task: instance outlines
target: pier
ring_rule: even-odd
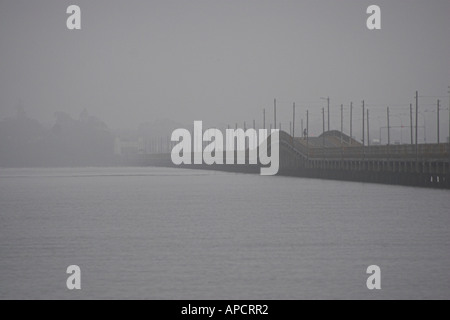
[[[318,137],[312,138],[295,138],[281,130],[280,135],[280,169],[277,175],[337,180],[423,187],[450,189],[450,152],[449,144],[386,145],[364,146],[348,136],[338,131],[329,131]],[[126,165],[141,166],[155,166],[213,170],[248,173],[259,173],[260,165],[252,165],[248,164],[240,165],[187,165],[175,166],[171,160],[170,153],[160,153],[158,154],[137,154],[124,160]]]
[[[293,138],[284,132],[280,134],[280,174],[304,177],[389,184],[439,188],[450,189],[450,152],[449,144],[388,145],[364,146],[352,140],[347,136],[337,131],[325,132],[325,145],[319,146],[317,140],[322,140],[323,136],[319,137],[311,145],[307,138]]]

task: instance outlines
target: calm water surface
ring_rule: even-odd
[[[0,169],[0,299],[15,298],[85,299],[98,298],[179,299],[310,299],[450,298],[450,204],[448,191],[332,181],[158,168],[96,168],[87,169]],[[82,291],[73,292],[66,289],[66,267],[73,264],[80,265],[82,272]],[[366,268],[373,264],[380,265],[382,272],[382,290],[375,292],[366,289]]]

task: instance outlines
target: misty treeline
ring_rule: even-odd
[[[85,109],[80,115],[78,120],[65,113],[61,112],[55,113],[54,124],[50,127],[46,127],[36,120],[28,116],[23,108],[18,108],[15,116],[0,120],[0,167],[36,167],[69,166],[101,166],[114,164],[114,136],[103,122],[92,116],[91,117]]]

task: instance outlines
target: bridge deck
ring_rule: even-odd
[[[281,171],[291,175],[296,175],[338,179],[411,185],[426,186],[442,188],[450,188],[450,144],[393,145],[385,146],[362,146],[361,144],[349,145],[348,141],[341,144],[336,136],[330,135],[325,138],[325,144],[322,137],[312,139],[315,143],[311,146],[309,138],[293,138],[285,132],[280,132]],[[318,146],[318,139],[322,141],[322,145]]]

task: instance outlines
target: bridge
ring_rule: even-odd
[[[338,131],[329,131],[316,138],[294,138],[284,132],[280,132],[280,174],[306,177],[390,184],[450,189],[450,148],[448,144],[387,145],[365,146]]]
[[[365,146],[339,131],[328,131],[318,137],[293,137],[284,131],[280,131],[280,166],[279,175],[338,180],[436,188],[450,189],[450,144],[384,145]],[[169,152],[159,154],[138,154],[126,160],[126,165],[174,167]],[[235,172],[259,173],[260,165],[201,165],[180,166],[186,168],[215,170]]]

